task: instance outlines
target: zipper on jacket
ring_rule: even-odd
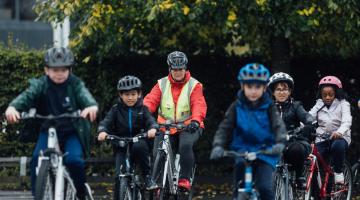
[[[128,119],[129,127],[129,135],[131,138],[132,134],[132,111],[130,107],[128,111],[128,115],[129,121]]]

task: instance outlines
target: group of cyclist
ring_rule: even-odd
[[[254,163],[255,175],[255,182],[262,200],[274,200],[273,173],[281,154],[296,172],[296,181],[300,188],[305,186],[305,179],[302,174],[304,161],[311,151],[310,143],[314,136],[328,134],[332,139],[331,148],[326,148],[318,136],[315,141],[324,157],[335,156],[334,162],[335,180],[339,185],[344,182],[342,167],[345,157],[345,153],[351,141],[350,136],[351,117],[350,106],[345,97],[340,80],[332,75],[320,79],[318,94],[318,100],[310,112],[306,112],[301,103],[290,96],[294,90],[294,80],[290,75],[280,72],[270,77],[270,71],[262,64],[250,63],[240,69],[238,77],[240,88],[236,99],[229,107],[215,134],[210,158],[216,160],[222,157],[227,144],[230,139],[230,149],[241,152],[252,152],[264,149],[271,149],[276,155],[259,155]],[[172,143],[178,145],[181,172],[178,183],[179,188],[190,190],[192,186],[189,180],[195,161],[193,146],[203,133],[207,107],[203,92],[203,86],[199,81],[192,77],[189,71],[187,57],[183,52],[175,51],[168,55],[167,60],[169,75],[159,79],[150,92],[143,98],[141,79],[134,76],[125,76],[118,81],[117,88],[118,101],[107,113],[104,119],[98,124],[97,139],[103,142],[110,133],[123,137],[131,137],[145,131],[148,138],[131,146],[131,158],[140,166],[147,190],[157,189],[158,185],[151,176],[151,154],[156,155],[159,143],[164,135],[158,133],[159,125],[168,122],[185,124],[186,128],[180,133],[170,138]],[[17,123],[21,117],[19,113],[34,108],[42,115],[57,115],[81,109],[81,117],[95,121],[98,109],[97,103],[82,81],[73,74],[74,57],[70,49],[60,47],[52,47],[45,52],[45,75],[37,79],[30,79],[30,86],[10,103],[5,114],[10,123]],[[59,141],[67,155],[64,160],[74,181],[78,199],[86,199],[84,160],[88,155],[90,147],[90,124],[86,119],[75,121],[63,119],[58,131]],[[47,148],[47,135],[45,126],[39,129],[38,139],[32,156],[31,167],[32,193],[35,193],[36,168],[39,152]],[[234,183],[235,187],[244,177],[244,160],[239,158],[235,160],[234,173]],[[117,166],[125,165],[125,149],[114,148],[114,156]],[[301,126],[301,137],[289,138],[287,133]],[[117,167],[116,173],[121,174],[121,167]],[[153,112],[158,114],[157,120],[152,116]],[[234,188],[234,199],[238,190]],[[115,188],[120,183],[115,181]],[[118,196],[115,189],[114,198]]]

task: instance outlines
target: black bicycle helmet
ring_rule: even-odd
[[[168,64],[170,69],[187,69],[187,65],[188,61],[187,56],[186,57],[185,53],[179,51],[175,51],[171,53],[170,53],[167,58],[167,64]]]
[[[46,51],[44,58],[46,66],[51,68],[62,67],[71,67],[73,64],[74,66],[74,58],[73,54],[70,49],[69,49],[62,47],[52,47]]]
[[[137,89],[135,90],[140,90],[142,86],[140,79],[134,76],[128,75],[123,77],[118,81],[117,88],[118,91],[125,91],[132,90]]]

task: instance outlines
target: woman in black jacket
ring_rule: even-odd
[[[294,88],[294,83],[293,79],[290,75],[280,72],[273,75],[270,79],[268,85],[269,88],[272,92],[275,103],[281,116],[285,123],[287,131],[291,134],[291,131],[301,126],[301,122],[304,125],[298,137],[291,137],[286,146],[284,153],[284,158],[287,163],[291,164],[291,169],[294,169],[296,173],[296,182],[299,187],[303,187],[306,185],[306,181],[302,174],[304,162],[311,150],[310,145],[308,140],[311,134],[315,132],[315,129],[313,125],[314,119],[309,113],[305,111],[300,101],[295,101],[291,96],[292,92]]]

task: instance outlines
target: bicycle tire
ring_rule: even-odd
[[[344,184],[342,185],[336,185],[333,180],[331,184],[328,185],[331,185],[331,199],[334,200],[351,200],[352,196],[353,189],[352,185],[353,181],[352,173],[350,164],[348,162],[344,162],[343,172],[344,174]],[[339,192],[339,191],[343,191],[341,190],[346,190],[343,192]]]
[[[352,167],[351,172],[352,170],[353,178],[353,186],[354,190],[353,194],[355,195],[359,193],[358,192],[360,188],[360,163],[358,162],[356,162]]]
[[[280,171],[276,171],[274,176],[275,190],[275,200],[286,200],[285,195],[286,191],[285,190],[285,182],[283,178],[282,173]]]
[[[67,178],[65,178],[64,181],[64,199],[69,200],[75,200],[76,198],[76,190],[73,189],[74,186],[72,182],[71,184]]]
[[[314,184],[313,184],[316,178],[314,175],[312,178],[312,183],[309,183],[312,185],[310,185],[308,190],[304,189],[301,189],[297,188],[295,184],[290,187],[288,187],[292,189],[292,196],[294,200],[310,200],[312,196],[313,190],[313,188],[312,188]],[[306,180],[308,180],[310,175],[310,173],[309,166],[305,166],[304,171],[304,176]]]
[[[40,168],[38,174],[36,178],[35,189],[35,200],[50,200],[54,199],[55,191],[55,178],[53,174],[51,174],[50,160],[42,160]]]
[[[251,199],[250,198],[250,197],[248,193],[242,192],[238,192],[237,199],[238,200],[253,200]]]
[[[121,177],[119,182],[120,182],[119,186],[118,190],[119,188],[119,198],[117,199],[122,200],[132,200],[132,195],[128,182],[128,178],[124,177]]]
[[[164,187],[162,184],[164,170],[165,160],[165,153],[162,151],[158,151],[158,153],[156,155],[153,167],[152,176],[153,177],[155,182],[161,187],[153,191],[153,195],[152,195],[154,200],[163,200],[167,199],[166,196],[167,192],[164,190],[166,190],[168,178],[166,176],[166,181]]]

